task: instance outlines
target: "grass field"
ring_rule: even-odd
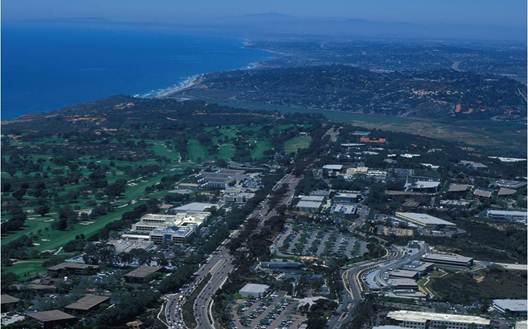
[[[287,106],[280,106],[260,103],[241,101],[227,101],[204,97],[209,101],[229,106],[252,110],[267,110],[280,111],[286,113],[315,113],[323,115],[330,121],[352,124],[370,129],[379,129],[398,132],[410,133],[426,137],[455,142],[463,142],[470,145],[485,146],[488,150],[502,154],[516,156],[525,156],[527,147],[526,127],[524,122],[498,122],[490,120],[462,120],[458,121],[447,119],[436,119],[388,116],[375,114],[361,114],[338,111],[330,111],[307,109],[303,107]]]
[[[231,160],[235,154],[236,150],[236,149],[235,145],[231,144],[220,144],[222,145],[218,145],[218,149],[217,158],[220,159],[227,161]]]
[[[145,191],[145,187],[152,185],[158,182],[165,173],[161,173],[154,176],[135,181],[135,186],[129,186],[124,194],[117,203],[117,208],[106,215],[100,217],[93,221],[81,222],[75,224],[67,230],[63,231],[56,230],[51,226],[58,216],[55,212],[43,217],[35,215],[29,217],[23,230],[13,232],[6,235],[2,236],[2,246],[23,235],[38,235],[38,239],[34,239],[34,249],[39,252],[47,251],[52,253],[63,254],[60,249],[63,245],[72,240],[79,234],[83,234],[88,237],[100,231],[104,226],[113,221],[120,219],[122,214],[141,204],[141,199],[146,196]],[[6,268],[3,270],[17,274],[20,277],[37,273],[43,270],[42,265],[43,259],[28,259]],[[193,164],[183,163],[170,169],[178,170]],[[165,192],[154,192],[147,195],[150,197],[159,197]]]
[[[312,138],[309,136],[297,136],[287,140],[284,144],[284,149],[286,153],[294,153],[298,151],[300,149],[305,149],[309,147],[311,143]]]
[[[156,155],[165,157],[169,159],[174,162],[180,162],[181,160],[181,155],[177,151],[169,149],[165,144],[166,143],[156,141],[152,143],[152,150]]]
[[[22,278],[29,276],[35,273],[41,272],[43,269],[43,265],[44,260],[41,259],[37,260],[33,260],[21,261],[7,268],[7,271],[15,274],[17,277]]]
[[[264,152],[268,150],[274,148],[269,140],[254,140],[253,142],[253,146],[251,150],[251,157],[253,160],[257,160],[261,159],[264,155]]]
[[[189,160],[195,162],[200,162],[208,159],[209,155],[206,148],[199,141],[195,139],[190,139],[188,142],[187,147],[187,151]]]

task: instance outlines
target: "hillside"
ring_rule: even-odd
[[[215,100],[239,101],[276,106],[289,106],[314,110],[341,111],[365,114],[379,114],[406,117],[472,119],[516,120],[526,116],[526,97],[523,84],[504,77],[446,70],[419,72],[375,72],[342,65],[244,70],[207,74],[195,85],[172,95],[174,97],[200,97]]]

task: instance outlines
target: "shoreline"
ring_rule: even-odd
[[[201,73],[188,76],[180,82],[167,87],[150,91],[146,93],[133,95],[134,98],[152,98],[156,99],[170,97],[177,93],[191,88],[199,84],[206,79],[207,75],[216,71],[211,72]],[[251,62],[242,67],[218,71],[215,72],[226,72],[242,70],[254,70],[266,67],[265,62],[273,58],[286,55],[288,54],[281,53],[266,49],[249,47],[250,44],[247,40],[242,42],[243,48],[250,48],[259,50],[273,55],[274,56],[257,61]]]

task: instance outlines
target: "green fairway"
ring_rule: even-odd
[[[208,159],[209,156],[207,150],[198,140],[194,139],[190,139],[188,142],[187,147],[187,151],[189,160],[195,162],[200,162]]]
[[[7,268],[8,272],[16,274],[18,278],[24,279],[24,277],[28,277],[35,273],[43,271],[44,269],[42,265],[45,260],[33,260],[21,261]]]
[[[169,159],[174,162],[180,162],[181,160],[181,155],[176,151],[168,148],[166,144],[162,142],[154,142],[151,149],[156,155],[168,158]]]
[[[266,151],[272,149],[272,145],[271,145],[270,141],[266,140],[255,140],[257,141],[253,141],[253,146],[251,150],[251,158],[254,160],[258,160],[262,158],[263,158],[265,150]]]
[[[284,149],[286,153],[294,153],[298,151],[300,149],[305,149],[309,147],[311,143],[312,138],[309,136],[297,136],[287,140],[284,144]]]
[[[236,149],[235,145],[231,144],[222,144],[218,146],[218,151],[217,158],[220,159],[227,161],[231,160],[235,154],[236,150]]]
[[[409,133],[426,137],[456,142],[462,142],[472,145],[483,146],[501,154],[511,154],[516,156],[525,155],[527,146],[526,139],[526,131],[523,121],[511,122],[500,122],[489,120],[464,120],[456,121],[448,118],[436,119],[392,116],[376,114],[363,114],[340,111],[331,111],[319,109],[308,109],[302,106],[284,105],[273,105],[265,103],[235,100],[217,99],[204,94],[202,98],[212,102],[216,102],[223,105],[250,110],[263,110],[278,111],[286,113],[311,113],[324,115],[330,121],[342,123],[348,123],[369,129],[379,129],[391,131]]]

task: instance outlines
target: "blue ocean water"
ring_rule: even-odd
[[[2,87],[2,118],[12,118],[22,114],[48,111],[80,102],[92,100],[118,94],[141,95],[176,85],[190,76],[202,73],[241,68],[251,63],[264,59],[268,54],[262,51],[243,47],[242,40],[181,34],[167,30],[151,28],[147,29],[130,28],[92,27],[69,25],[30,24],[32,25],[2,26],[2,61],[1,65]]]

